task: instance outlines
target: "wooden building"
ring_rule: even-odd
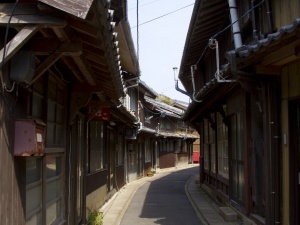
[[[196,0],[187,36],[179,74],[179,78],[193,101],[189,106],[183,117],[184,121],[196,128],[201,136],[201,164],[200,181],[203,186],[207,187],[215,198],[239,211],[242,217],[247,217],[258,224],[299,224],[300,197],[299,176],[300,172],[299,129],[299,113],[300,85],[299,71],[300,61],[299,54],[300,4],[298,0],[284,1],[277,0],[247,1]]]
[[[86,224],[87,209],[96,210],[126,183],[126,141],[123,128],[138,129],[138,118],[126,108],[125,103],[127,81],[124,74],[130,73],[137,77],[137,63],[131,38],[129,25],[126,19],[126,1],[99,1],[83,0],[77,1],[31,0],[7,1],[0,3],[0,38],[1,42],[0,61],[1,89],[0,107],[1,111],[0,142],[1,146],[0,169],[1,180],[0,185],[1,198],[0,211],[0,224]]]

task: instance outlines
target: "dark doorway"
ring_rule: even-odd
[[[299,224],[300,222],[299,214],[300,208],[300,100],[295,101],[291,101],[289,109],[289,123],[290,145],[289,163],[290,185],[290,224]]]

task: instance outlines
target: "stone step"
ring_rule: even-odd
[[[237,221],[237,214],[232,208],[228,207],[219,207],[219,211],[220,215],[224,218],[225,221],[229,222],[233,222]]]

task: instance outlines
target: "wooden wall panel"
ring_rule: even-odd
[[[295,97],[300,96],[300,63],[293,63],[295,64],[291,64],[284,68],[283,69],[283,74],[281,82],[282,92],[282,99],[291,98]]]
[[[0,210],[0,224],[16,224],[20,225],[25,224],[24,213],[25,209],[25,205],[22,205],[22,195],[21,197],[22,189],[22,185],[20,181],[20,177],[18,173],[18,165],[15,161],[13,154],[13,147],[14,125],[12,115],[8,109],[8,105],[3,102],[3,98],[1,98],[0,103],[0,193],[1,197]],[[25,189],[24,185],[23,189]]]
[[[274,0],[272,1],[272,6],[274,25],[276,29],[277,27],[277,29],[281,27],[292,23],[293,19],[298,18],[300,17],[300,1],[298,0]]]

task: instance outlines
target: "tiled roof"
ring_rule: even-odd
[[[270,45],[273,41],[280,40],[283,35],[288,34],[294,32],[299,26],[300,28],[300,18],[298,18],[294,20],[292,24],[281,27],[278,32],[270,34],[264,39],[260,40],[255,44],[251,44],[241,48],[240,50],[238,49],[233,51],[236,53],[241,57],[248,57],[251,53],[259,51],[262,47],[266,47]]]
[[[156,110],[160,112],[163,112],[170,116],[179,118],[180,117],[183,115],[184,111],[169,105],[153,99],[146,96],[145,97],[145,101],[151,104],[156,107]]]
[[[232,71],[236,71],[237,69],[241,69],[241,65],[244,67],[254,62],[249,57],[254,57],[258,54],[261,54],[260,58],[267,56],[270,52],[284,47],[285,44],[289,44],[291,40],[284,40],[289,38],[291,36],[295,36],[292,38],[296,39],[298,38],[297,34],[300,28],[300,18],[293,19],[293,23],[282,27],[277,32],[269,34],[266,38],[257,41],[257,43],[248,44],[238,49],[231,50],[226,53],[226,57],[229,62]],[[248,60],[247,64],[244,62]]]

